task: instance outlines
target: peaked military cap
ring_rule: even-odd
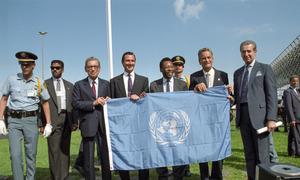
[[[35,62],[36,58],[37,59],[39,58],[34,54],[30,52],[24,51],[19,51],[21,52],[17,52],[15,55],[19,62]]]
[[[174,56],[172,59],[173,64],[183,64],[184,66],[185,62],[185,60],[182,56],[176,55],[178,56]]]

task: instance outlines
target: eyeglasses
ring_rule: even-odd
[[[93,66],[87,66],[87,69],[92,69],[93,68],[98,69],[100,67],[97,65]]]
[[[27,62],[20,62],[20,64],[19,62],[20,66],[26,66],[26,67],[31,65],[35,63]]]
[[[59,70],[61,69],[61,67],[53,66],[49,67],[52,69],[50,70],[56,70],[54,69]]]

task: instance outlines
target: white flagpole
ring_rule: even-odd
[[[111,0],[106,0],[106,15],[107,19],[106,17],[107,29],[107,45],[108,51],[109,67],[109,72],[110,78],[113,78],[113,60],[112,43],[112,36],[111,19]]]

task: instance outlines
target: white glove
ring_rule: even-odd
[[[0,120],[0,135],[3,134],[3,135],[7,135],[8,134],[7,131],[4,121],[5,120]]]
[[[51,135],[52,131],[52,125],[47,123],[44,130],[43,136],[46,138]]]

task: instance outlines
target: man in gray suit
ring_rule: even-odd
[[[234,86],[236,109],[236,125],[240,127],[241,135],[244,147],[248,179],[255,179],[255,173],[256,165],[263,163],[270,164],[269,147],[269,132],[273,132],[276,127],[275,122],[277,118],[277,93],[275,76],[270,66],[266,64],[261,63],[256,60],[256,54],[257,50],[255,41],[248,40],[241,43],[240,49],[241,56],[245,63],[246,64],[234,72]],[[266,126],[268,128],[268,132],[260,134],[256,134],[256,130]]]
[[[110,84],[111,98],[115,98],[130,97],[131,100],[136,101],[143,97],[148,92],[149,92],[148,82],[148,78],[139,75],[134,72],[135,65],[136,61],[136,57],[134,53],[132,52],[125,52],[122,56],[122,61],[121,61],[124,68],[124,73],[121,74],[117,76],[110,80]],[[143,170],[139,170],[139,179],[141,180],[145,180],[149,179],[149,172],[148,168]],[[130,178],[129,171],[121,170],[123,171],[119,171],[120,176],[122,180],[129,180]]]
[[[73,88],[73,84],[63,79],[62,76],[64,69],[64,65],[63,61],[59,60],[53,60],[51,63],[51,68],[52,78],[47,79],[45,82],[47,88],[50,96],[49,103],[52,120],[53,131],[51,135],[47,138],[48,144],[48,151],[50,174],[52,180],[63,180],[67,178],[69,174],[70,154],[70,148],[71,132],[73,128],[73,123],[76,128],[76,124],[73,120],[72,108],[71,101]]]
[[[229,84],[228,77],[227,73],[224,72],[213,68],[213,53],[211,49],[207,48],[203,48],[198,51],[198,55],[199,63],[202,67],[202,70],[196,72],[192,74],[191,75],[190,79],[191,81],[190,90],[194,90],[202,92],[206,91],[206,89],[214,86],[227,85]],[[212,168],[210,177],[209,175],[209,171],[208,162],[199,163],[201,180],[206,180],[210,179],[208,178],[221,180],[223,179],[222,170],[222,160],[218,160],[220,161],[213,161],[212,164]]]
[[[164,77],[159,79],[155,81],[153,81],[150,85],[150,91],[151,93],[158,92],[166,92],[183,91],[187,90],[187,86],[185,82],[179,79],[175,78],[174,77],[174,67],[173,63],[171,59],[167,57],[164,57],[160,62],[160,70],[163,76]],[[182,180],[184,175],[185,167],[186,166],[174,166],[173,169],[173,175],[175,180]],[[167,167],[161,167],[156,169],[158,174],[158,179],[161,180],[167,180],[169,175]]]
[[[300,157],[300,102],[299,83],[299,77],[298,75],[294,75],[290,77],[290,87],[286,90],[284,92],[284,106],[286,110],[287,115],[290,126],[288,137],[288,152],[289,156],[293,156]]]

